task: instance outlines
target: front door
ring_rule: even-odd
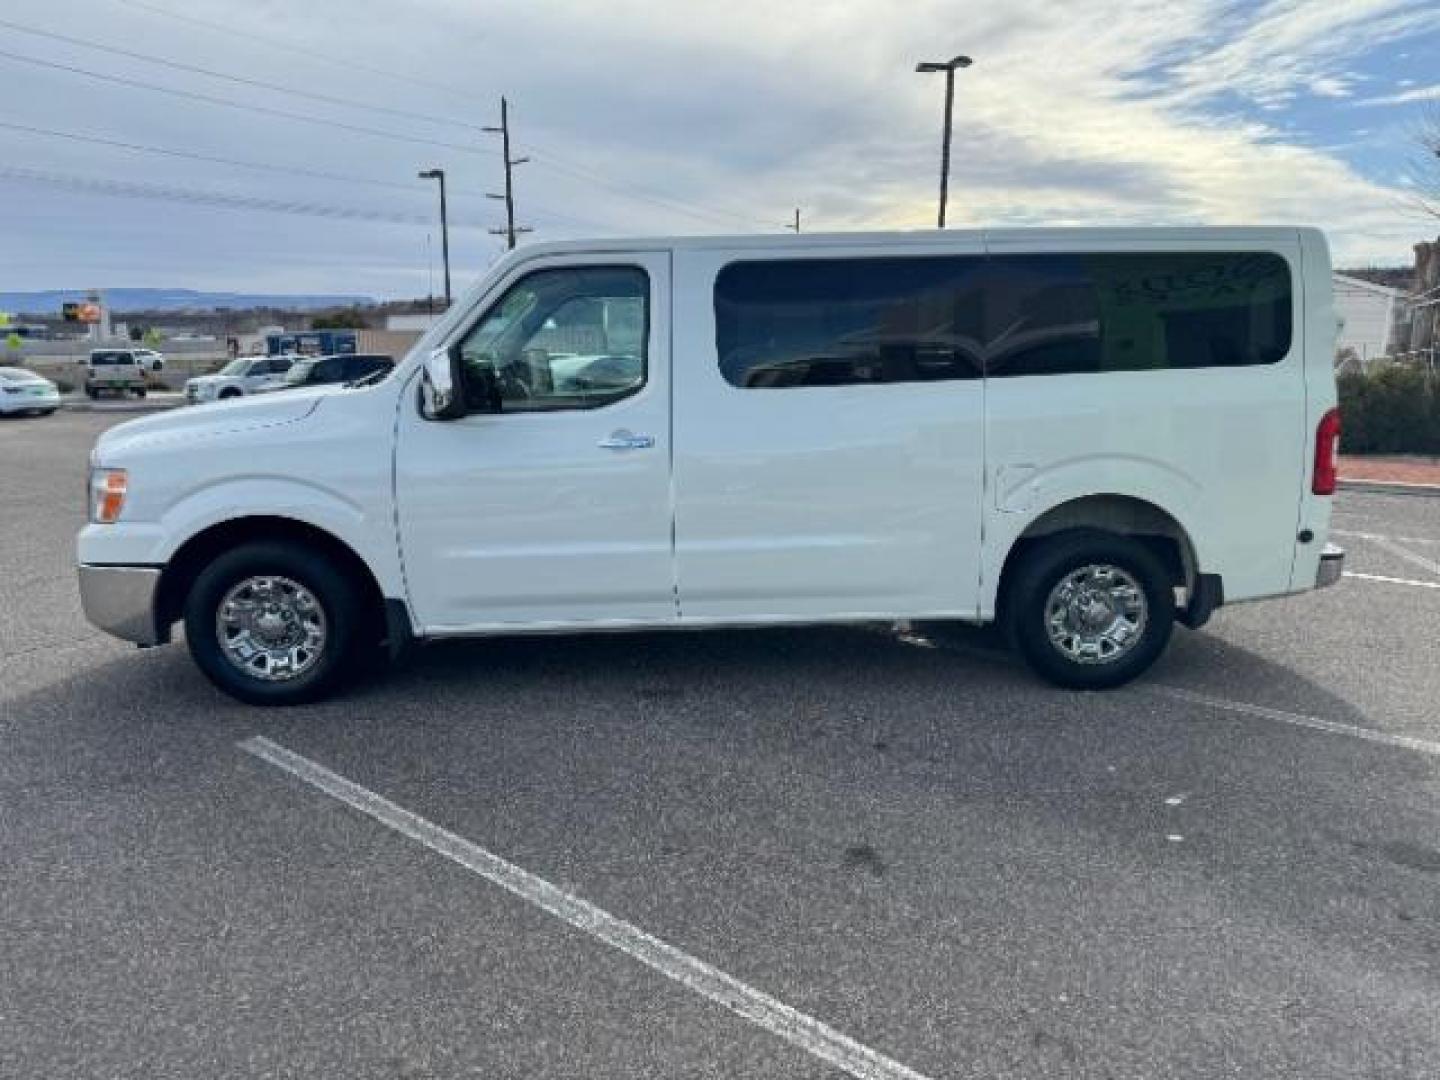
[[[513,627],[665,623],[676,619],[671,541],[669,355],[669,252],[638,252],[593,257],[536,259],[518,266],[483,300],[474,320],[453,339],[462,350],[469,415],[446,423],[422,418],[415,385],[401,395],[394,482],[405,576],[414,613],[424,631],[432,634]]]

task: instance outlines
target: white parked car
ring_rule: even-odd
[[[1140,675],[1164,649],[1176,621],[1198,628],[1219,605],[1309,591],[1338,580],[1344,554],[1328,544],[1339,427],[1332,362],[1336,327],[1327,242],[1317,230],[1278,229],[998,231],[579,242],[527,246],[505,257],[383,382],[271,394],[224,410],[156,415],[109,429],[92,453],[90,520],[78,542],[82,602],[95,625],[146,647],[167,641],[178,620],[204,674],[242,701],[277,704],[319,697],[375,657],[417,639],[528,632],[897,620],[1002,625],[1041,675],[1065,687],[1108,688]]]
[[[236,398],[270,389],[279,388],[296,357],[284,354],[280,356],[238,357],[229,362],[215,374],[190,378],[185,385],[186,402],[196,403]]]
[[[20,414],[49,415],[60,407],[61,399],[57,384],[27,369],[12,367],[0,367],[0,415],[16,415]]]

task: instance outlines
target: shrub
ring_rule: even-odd
[[[1367,375],[1354,372],[1345,373],[1337,377],[1343,429],[1341,440],[1342,451],[1354,453],[1391,453],[1440,454],[1440,380],[1425,371],[1396,364],[1380,368]]]

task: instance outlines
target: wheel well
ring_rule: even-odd
[[[185,600],[197,576],[218,555],[241,544],[254,541],[289,541],[324,553],[359,587],[363,609],[373,614],[377,627],[383,624],[384,600],[380,587],[369,567],[347,544],[322,529],[294,519],[276,516],[254,516],[225,521],[204,530],[187,540],[169,560],[161,577],[156,605],[157,623],[162,630],[171,626],[182,617]]]
[[[1131,537],[1149,548],[1166,568],[1175,587],[1192,588],[1199,571],[1192,543],[1184,528],[1166,511],[1144,500],[1121,495],[1093,495],[1062,503],[1043,514],[1030,524],[1012,546],[1001,571],[1000,590],[1002,598],[1012,570],[1035,544],[1046,537],[1062,532],[1079,529],[1099,530]]]

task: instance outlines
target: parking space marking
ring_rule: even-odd
[[[1369,532],[1332,528],[1330,531],[1333,535],[1370,540],[1386,540],[1409,544],[1433,545],[1440,544],[1440,539],[1402,536],[1391,536]]]
[[[1222,711],[1246,715],[1331,734],[1341,735],[1389,746],[1407,749],[1434,756],[1440,757],[1440,743],[1358,727],[1303,714],[1220,698],[1174,687],[1149,687],[1149,693],[1193,704],[1203,705]]]
[[[237,744],[241,749],[452,861],[584,933],[860,1080],[927,1080],[921,1074],[611,914],[320,765],[264,737],[254,736]]]
[[[1342,575],[1346,578],[1431,589],[1440,589],[1440,582],[1431,582],[1358,572],[1344,571]]]
[[[1440,564],[1415,552],[1413,552],[1389,539],[1381,536],[1373,536],[1370,542],[1393,555],[1425,570],[1440,579]]]

